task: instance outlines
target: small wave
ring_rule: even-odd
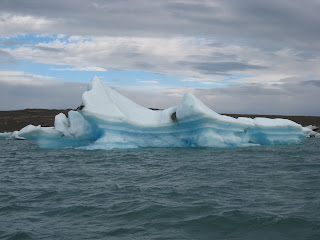
[[[9,240],[31,240],[33,239],[29,233],[20,231],[18,232],[16,232],[12,234],[7,234],[9,235],[4,236],[4,239]]]

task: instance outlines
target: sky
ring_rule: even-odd
[[[81,104],[81,96],[92,77],[96,75],[112,87],[132,100],[146,107],[165,108],[178,104],[185,92],[191,92],[217,113],[234,113],[320,116],[319,92],[320,88],[320,0],[270,0],[266,1],[254,0],[164,0],[160,1],[142,0],[27,0],[0,0],[0,110],[12,110],[30,108],[45,108],[56,109],[75,108]]]

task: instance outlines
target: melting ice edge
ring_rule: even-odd
[[[71,147],[85,149],[108,149],[154,147],[233,147],[259,145],[297,144],[307,137],[311,130],[287,119],[251,118],[240,117],[236,118],[220,115],[209,108],[193,95],[189,93],[185,94],[180,104],[161,111],[155,111],[142,107],[118,93],[103,82],[98,77],[94,77],[89,84],[88,89],[82,96],[83,103],[80,109],[76,111],[70,110],[67,117],[62,113],[55,116],[54,127],[45,127],[29,125],[19,131],[15,131],[12,136],[16,138],[35,140],[41,148],[64,148]]]

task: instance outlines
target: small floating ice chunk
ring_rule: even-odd
[[[4,133],[0,133],[0,140],[1,138],[4,139],[8,139],[12,138],[12,132],[2,132]]]

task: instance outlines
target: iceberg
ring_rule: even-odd
[[[89,84],[88,89],[82,96],[82,105],[75,111],[71,110],[66,117],[62,112],[55,117],[54,127],[45,127],[29,125],[12,134],[15,138],[35,140],[41,148],[65,148],[70,147],[84,149],[112,149],[158,147],[235,147],[261,145],[297,144],[307,137],[311,130],[287,119],[249,118],[240,117],[235,118],[218,114],[204,104],[191,93],[185,94],[180,104],[161,111],[155,111],[142,107],[115,91],[97,77],[94,77]]]

